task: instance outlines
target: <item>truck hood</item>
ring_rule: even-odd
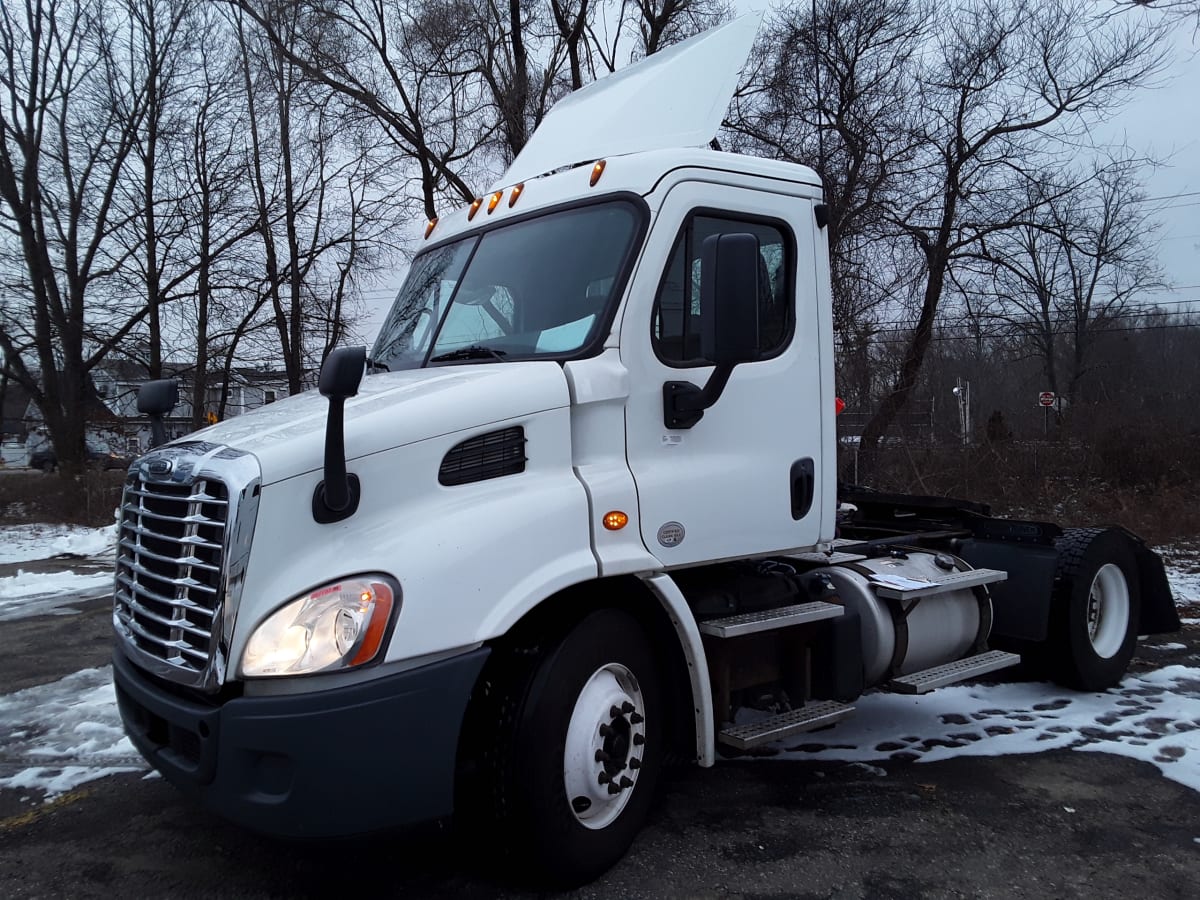
[[[423,440],[569,405],[569,393],[562,367],[552,360],[477,364],[410,370],[366,376],[356,396],[345,401],[345,453],[349,460]],[[201,440],[226,445],[253,453],[260,462],[264,485],[322,468],[328,400],[313,390],[281,400],[186,436],[185,441]]]

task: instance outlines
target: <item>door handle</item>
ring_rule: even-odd
[[[793,519],[798,521],[806,516],[811,508],[813,500],[815,487],[815,465],[813,459],[807,457],[796,461],[792,464],[790,472],[791,500],[791,511]]]

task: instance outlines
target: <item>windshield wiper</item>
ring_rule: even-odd
[[[432,357],[429,362],[491,358],[503,360],[507,354],[503,351],[480,345],[472,345]]]

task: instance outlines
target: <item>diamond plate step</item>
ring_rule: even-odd
[[[842,615],[844,608],[839,605],[818,601],[704,621],[698,626],[701,633],[723,638],[729,638],[832,618]]]
[[[952,591],[1003,581],[1007,579],[1007,573],[999,570],[981,568],[951,573],[934,581],[917,581],[900,576],[889,585],[887,576],[878,574],[871,577],[871,584],[878,596],[885,599],[910,600]]]
[[[847,717],[854,711],[854,707],[831,701],[818,701],[809,703],[802,708],[782,713],[760,721],[741,725],[727,725],[719,731],[717,738],[718,742],[740,749],[746,749],[786,738],[794,734],[810,731],[833,724]]]
[[[1020,662],[1020,655],[997,650],[993,650],[893,679],[888,685],[895,692],[910,694],[921,694],[980,675],[1015,665]]]
[[[822,565],[836,565],[845,563],[861,561],[868,558],[865,555],[838,551],[834,551],[828,554],[816,551],[785,555],[784,558]]]

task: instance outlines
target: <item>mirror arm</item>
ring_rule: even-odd
[[[336,349],[328,355],[322,367],[319,382],[320,392],[327,397],[329,402],[325,434],[323,480],[315,489],[312,500],[312,516],[317,523],[328,524],[346,519],[356,513],[361,495],[361,486],[357,476],[347,472],[344,432],[344,406],[346,398],[356,395],[366,361],[366,347]]]
[[[734,363],[724,363],[716,366],[702,389],[689,382],[681,381],[666,382],[663,387],[664,409],[664,426],[673,429],[689,429],[701,420],[705,411],[717,402],[724,390],[734,367]]]
[[[150,414],[151,437],[149,449],[153,449],[167,442],[167,436],[165,426],[164,418],[162,414]]]

